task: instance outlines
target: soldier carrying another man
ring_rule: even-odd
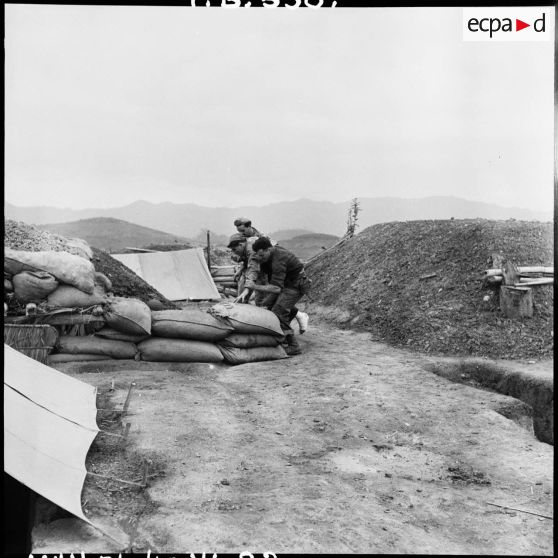
[[[244,289],[235,301],[243,302],[249,299],[252,291],[266,294],[260,305],[274,312],[279,319],[287,343],[286,352],[291,356],[300,354],[301,350],[294,336],[294,332],[290,325],[291,321],[300,313],[295,305],[310,289],[310,281],[306,276],[302,262],[295,255],[279,245],[274,246],[268,238],[260,237],[252,244],[253,258],[259,263],[260,271],[267,277],[267,284],[258,284],[251,276],[247,276]]]

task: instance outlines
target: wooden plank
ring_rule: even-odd
[[[127,250],[131,250],[136,252],[147,253],[151,253],[158,252],[155,250],[138,248],[134,247],[126,247],[123,249]]]
[[[518,281],[513,286],[524,286],[535,285],[552,284],[554,283],[553,277],[539,277],[541,278],[533,277],[520,277]],[[490,284],[497,284],[503,282],[503,276],[493,276],[485,278],[486,282]]]
[[[104,317],[82,314],[64,314],[48,315],[43,315],[16,316],[12,317],[8,316],[4,317],[4,323],[19,324],[35,324],[58,325],[70,325],[93,324],[104,324],[105,322]]]
[[[526,278],[521,278],[519,283],[517,283],[513,286],[522,286],[520,287],[529,286],[549,284],[553,284],[553,278],[534,278],[530,279]]]
[[[545,273],[554,274],[554,266],[521,266],[516,268],[519,274],[527,273]],[[485,276],[493,276],[502,275],[503,273],[502,268],[493,268],[485,271]]]
[[[237,283],[233,281],[221,281],[219,282],[215,282],[216,284],[216,286],[226,287],[235,288],[237,287]]]
[[[232,266],[211,266],[211,274],[213,278],[224,276],[233,276],[236,270],[236,266],[230,265]]]

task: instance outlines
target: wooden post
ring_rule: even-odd
[[[207,263],[209,270],[211,265],[210,252],[210,232],[211,231],[207,230]]]
[[[532,289],[528,287],[522,287],[506,286],[502,285],[500,289],[500,309],[507,318],[512,318],[533,317],[533,304]]]
[[[120,444],[121,447],[124,447],[127,441],[127,440],[131,426],[131,423],[126,423],[125,427],[123,428],[123,432]]]
[[[504,281],[503,281],[505,285],[513,285],[519,281],[519,272],[516,266],[512,262],[508,261],[504,266],[502,276],[503,274]]]
[[[123,418],[127,413],[128,410],[131,397],[132,389],[134,385],[133,381],[130,385],[128,393],[125,402],[123,406],[121,417]]]

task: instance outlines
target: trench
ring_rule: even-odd
[[[553,377],[541,377],[517,370],[509,370],[503,365],[472,358],[449,362],[445,361],[425,364],[425,369],[437,375],[454,382],[512,397],[516,400],[498,407],[495,411],[533,433],[538,440],[554,446],[553,389]]]

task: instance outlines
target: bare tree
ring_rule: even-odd
[[[344,236],[346,238],[351,238],[355,233],[356,229],[358,226],[358,214],[360,210],[360,205],[357,198],[353,198],[350,206],[348,211],[347,226],[347,230]]]
[[[347,230],[343,237],[339,240],[333,245],[326,249],[327,248],[322,247],[323,251],[315,255],[309,259],[306,263],[312,261],[342,244],[352,237],[355,233],[357,227],[358,215],[360,211],[360,206],[357,198],[353,198],[350,207],[348,211],[347,224]]]

